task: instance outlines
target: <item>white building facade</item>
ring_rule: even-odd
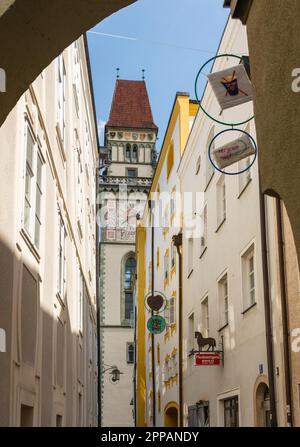
[[[1,396],[0,426],[97,426],[97,342],[96,319],[96,281],[95,254],[96,246],[95,203],[96,168],[98,164],[98,142],[86,38],[81,37],[69,47],[44,70],[20,99],[0,130],[1,154],[1,193],[2,203],[0,215],[1,253],[1,308],[0,325],[6,332],[6,352],[0,355],[0,380]]]
[[[199,112],[193,127],[178,170],[182,191],[194,193],[194,203],[191,214],[195,222],[194,228],[187,225],[187,219],[183,220],[183,289],[184,403],[185,426],[250,426],[270,424],[270,406],[268,386],[268,370],[266,346],[262,257],[259,179],[257,162],[244,173],[237,175],[222,174],[214,168],[208,156],[208,149],[213,137],[226,128]],[[216,119],[230,123],[245,121],[253,115],[252,102],[221,112],[212,88],[208,84],[202,99],[202,106]],[[233,54],[244,57],[248,55],[246,30],[239,22],[229,20],[217,54]],[[204,338],[211,337],[216,341],[216,350],[221,351],[223,360],[220,366],[195,366],[195,356],[192,351],[199,350],[195,336],[198,331]],[[234,131],[219,135],[212,147],[219,147],[243,135]],[[214,62],[213,72],[237,65],[236,59],[224,57]],[[227,174],[242,171],[253,162],[253,155],[226,169]],[[255,125],[253,121],[238,127],[246,131],[255,139]],[[188,196],[183,195],[184,202]]]

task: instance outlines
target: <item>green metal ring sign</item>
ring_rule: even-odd
[[[164,318],[158,315],[157,315],[150,317],[147,323],[147,327],[150,333],[151,332],[153,334],[160,334],[165,330],[166,324]]]

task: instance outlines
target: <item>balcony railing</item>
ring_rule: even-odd
[[[121,185],[136,186],[140,186],[148,188],[150,188],[152,183],[152,179],[151,178],[143,177],[136,177],[116,176],[99,176],[99,185],[106,185],[115,186]]]

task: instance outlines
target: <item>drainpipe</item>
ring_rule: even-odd
[[[279,270],[280,278],[281,305],[282,317],[283,340],[284,362],[285,383],[286,401],[286,415],[288,428],[293,426],[293,416],[291,376],[291,367],[289,329],[288,304],[287,299],[286,273],[285,268],[284,238],[282,214],[282,206],[280,198],[276,198],[277,231],[278,237]]]
[[[183,427],[184,423],[183,422],[183,362],[182,326],[182,255],[181,251],[182,243],[182,232],[177,235],[173,236],[173,243],[177,250],[179,261],[179,292],[178,311],[179,315],[178,328],[178,334],[179,356],[179,426]]]
[[[271,427],[277,427],[277,410],[276,405],[275,382],[274,359],[273,334],[272,335],[271,299],[269,279],[268,250],[267,252],[266,215],[265,196],[261,191],[260,182],[259,185],[260,208],[261,230],[262,261],[263,280],[265,317],[266,339],[268,370],[269,383],[270,399],[271,423]]]
[[[156,427],[156,383],[155,360],[155,344],[154,335],[152,332],[151,339],[151,344],[152,350],[151,354],[152,360],[152,390],[153,394],[152,399],[153,427]],[[155,290],[154,285],[154,246],[155,242],[154,221],[154,216],[153,209],[154,201],[150,200],[149,199],[148,204],[151,216],[151,259],[152,265],[151,274],[152,278],[151,279],[151,291],[153,297]],[[151,316],[153,316],[155,312],[151,311]]]

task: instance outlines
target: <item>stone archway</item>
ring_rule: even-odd
[[[135,2],[137,0],[108,0],[104,1],[94,0],[83,1],[79,0],[53,0],[49,1],[31,0],[0,0],[0,68],[4,70],[6,75],[6,93],[0,93],[0,126],[19,99],[45,67],[70,44],[86,31],[111,14]]]
[[[270,401],[269,386],[268,381],[266,375],[258,378],[255,384],[254,389],[254,415],[255,423],[254,421],[256,427],[267,427],[271,426],[270,415]]]
[[[178,427],[179,425],[178,417],[179,409],[178,404],[175,402],[170,402],[170,403],[166,405],[164,412],[164,427]]]

